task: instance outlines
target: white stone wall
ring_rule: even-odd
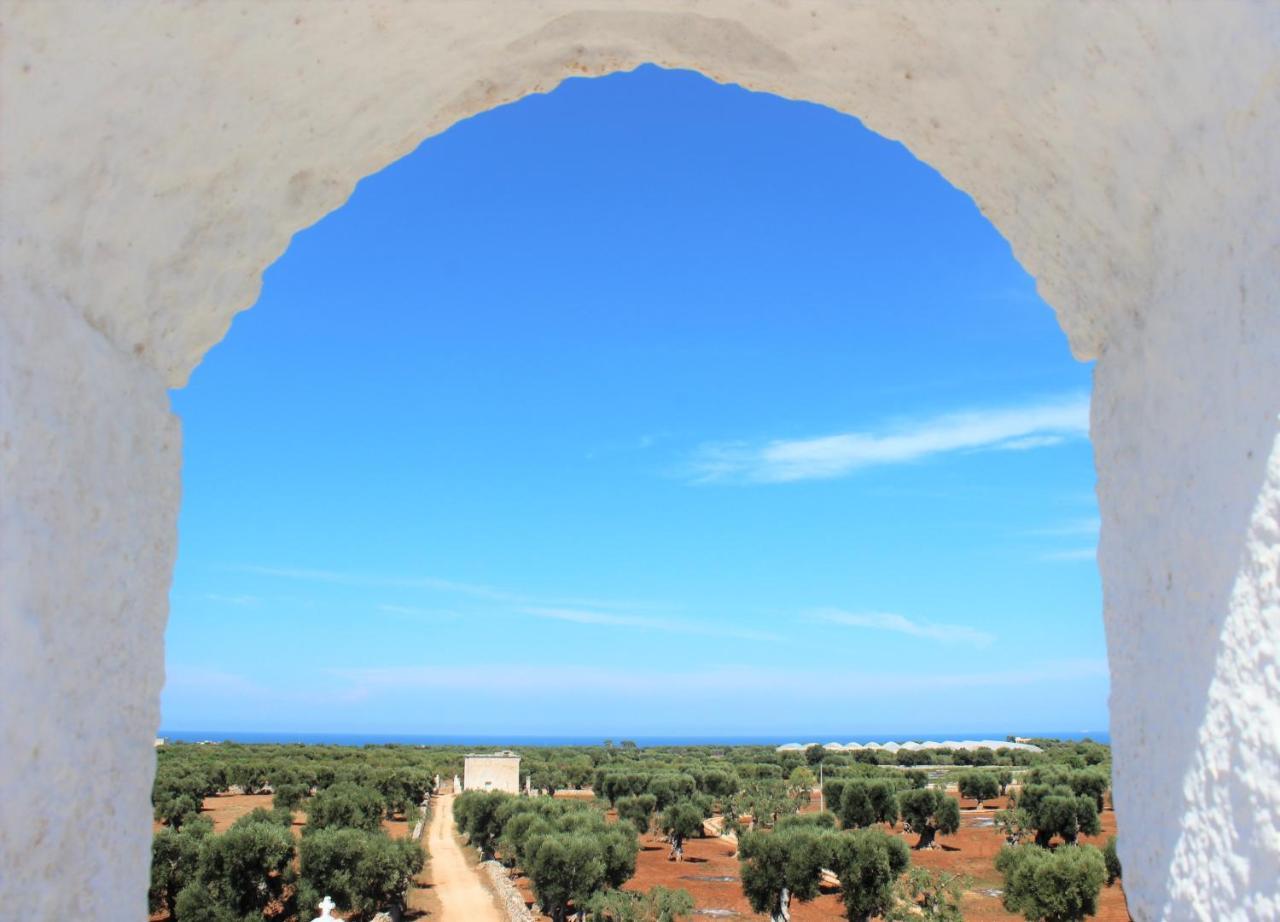
[[[519,756],[479,755],[466,755],[464,762],[463,788],[467,791],[501,791],[512,794],[520,794]]]
[[[1280,916],[1280,703],[1280,534],[1280,313],[1279,4],[1268,2],[989,3],[862,0],[624,0],[580,5],[572,0],[251,4],[3,0],[0,57],[0,835],[0,903],[26,918],[141,917],[147,876],[150,783],[179,492],[179,432],[165,399],[256,297],[262,270],[283,251],[291,235],[343,203],[355,183],[459,119],[579,74],[599,74],[651,61],[838,108],[904,144],[976,199],[1055,308],[1078,357],[1097,359],[1093,429],[1103,524],[1100,557],[1113,684],[1112,723],[1126,887],[1135,918],[1266,919]]]

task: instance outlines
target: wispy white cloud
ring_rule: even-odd
[[[812,619],[828,623],[851,627],[893,632],[949,644],[960,643],[981,647],[989,646],[995,639],[994,635],[968,626],[935,623],[910,619],[900,614],[880,612],[850,612],[834,609],[821,609],[812,613]]]
[[[230,569],[241,572],[300,581],[381,588],[434,590],[496,601],[518,602],[523,600],[521,596],[503,589],[485,585],[453,581],[427,576],[402,577],[334,570],[253,565],[238,565]]]
[[[384,589],[409,590],[417,589],[472,598],[486,603],[492,614],[513,614],[583,624],[630,628],[671,633],[775,642],[783,639],[777,634],[692,618],[655,617],[635,611],[669,610],[670,606],[613,600],[566,598],[544,598],[493,586],[459,582],[432,577],[375,575],[333,570],[245,565],[234,568],[239,571],[280,578],[329,584]],[[454,617],[455,611],[399,604],[382,604],[377,609],[390,614],[423,617]]]
[[[601,609],[652,609],[669,607],[633,600],[568,597],[547,598],[498,586],[456,581],[432,576],[375,574],[338,570],[250,565],[237,565],[229,568],[234,571],[285,579],[315,583],[398,590],[420,590],[460,596],[484,601],[514,605],[582,606]]]
[[[589,610],[578,608],[546,607],[533,606],[519,609],[524,613],[537,617],[580,624],[626,627],[661,632],[777,642],[783,639],[779,636],[769,632],[740,628],[720,623],[687,619],[654,618],[650,617]]]
[[[813,670],[791,668],[779,669],[732,665],[677,671],[549,664],[483,664],[397,667],[347,668],[328,670],[333,679],[350,683],[350,693],[361,698],[384,692],[433,690],[474,694],[518,694],[528,696],[643,694],[649,697],[722,696],[738,700],[754,694],[811,698],[814,686]],[[1032,686],[1106,677],[1109,673],[1104,659],[1072,659],[1037,662],[1018,669],[976,670],[951,673],[872,672],[829,670],[822,675],[822,691],[829,699],[834,696],[924,692],[968,688]]]
[[[1096,516],[1092,517],[1076,519],[1055,525],[1025,531],[1025,535],[1047,537],[1096,537],[1100,528],[1100,520]]]
[[[227,595],[212,593],[208,593],[203,596],[206,600],[230,605],[241,606],[254,606],[260,604],[261,600],[259,597],[250,595]]]
[[[742,442],[707,444],[696,450],[690,469],[694,480],[765,483],[841,477],[869,467],[915,462],[943,454],[972,451],[1026,451],[1088,436],[1089,400],[1088,394],[1069,394],[1018,407],[974,409],[868,431],[855,431],[808,439],[776,440],[757,445]]]
[[[379,604],[377,610],[389,614],[406,616],[418,618],[441,619],[457,618],[459,613],[452,610],[401,605],[395,604]]]
[[[1040,560],[1051,562],[1067,562],[1090,561],[1096,560],[1096,547],[1084,547],[1048,552],[1040,555]]]

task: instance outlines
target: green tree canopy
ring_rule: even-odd
[[[501,792],[468,791],[456,797],[453,804],[455,821],[459,829],[466,835],[471,844],[480,849],[485,858],[491,858],[503,827],[498,815],[503,805],[515,799],[511,795]]]
[[[687,890],[656,886],[644,893],[620,890],[609,890],[598,893],[589,901],[589,922],[678,922],[691,914],[695,907],[694,900]]]
[[[1035,830],[1035,843],[1042,847],[1047,847],[1055,836],[1061,837],[1066,844],[1075,844],[1080,834],[1097,835],[1101,830],[1094,799],[1088,795],[1077,795],[1066,785],[1053,786],[1034,784],[1028,784],[1017,798],[1017,808],[1025,813],[1030,827]]]
[[[1063,847],[1051,851],[1034,845],[1003,848],[996,859],[996,867],[1004,877],[1003,904],[1008,911],[1022,914],[1030,922],[1077,922],[1097,913],[1099,895],[1107,871],[1101,852],[1091,846]]]
[[[619,819],[629,822],[641,833],[647,833],[652,823],[652,819],[657,807],[657,799],[655,795],[646,793],[639,795],[620,797],[617,802],[617,811]]]
[[[885,915],[895,905],[895,883],[909,865],[908,849],[900,839],[879,829],[860,829],[839,834],[830,867],[840,879],[842,897],[849,922],[868,922],[872,917]]]
[[[1108,838],[1102,852],[1106,870],[1106,886],[1111,886],[1118,880],[1122,879],[1122,868],[1117,849],[1117,837],[1113,835]]]
[[[672,856],[677,860],[682,860],[684,842],[686,838],[703,835],[704,812],[693,803],[682,801],[671,805],[664,810],[660,818],[660,829],[670,839],[672,846]]]
[[[991,771],[969,771],[961,774],[958,779],[959,792],[962,797],[975,800],[980,808],[984,802],[995,799],[1000,794],[1000,786],[996,777]]]
[[[823,869],[833,867],[839,835],[830,830],[812,826],[795,825],[769,832],[747,832],[739,840],[740,875],[743,891],[754,911],[769,913],[772,922],[782,922],[789,917],[791,900],[809,901],[818,895]]]
[[[334,828],[352,828],[372,831],[380,828],[385,803],[382,795],[375,789],[351,782],[338,782],[318,793],[306,802],[307,819],[304,834],[309,835],[321,829]]]
[[[919,836],[916,849],[931,847],[937,835],[953,835],[960,828],[960,815],[957,801],[935,787],[904,791],[899,796],[902,817]]]
[[[212,834],[212,823],[202,816],[199,820],[188,822],[179,830],[167,827],[156,832],[153,839],[148,898],[149,910],[153,913],[163,910],[173,919],[178,895],[183,888],[197,878],[200,850],[205,839]]]
[[[329,895],[341,909],[354,911],[356,919],[365,920],[382,910],[403,905],[414,876],[422,870],[426,858],[417,843],[406,839],[392,839],[381,831],[372,832],[355,828],[326,828],[303,838],[300,847],[300,871],[299,902],[305,908],[316,904],[322,896]]]
[[[201,843],[196,879],[185,886],[179,895],[176,906],[176,917],[184,922],[190,917],[197,919],[241,918],[251,914],[261,915],[270,904],[282,902],[285,886],[294,880],[291,865],[294,854],[294,841],[290,832],[278,824],[270,822],[254,822],[234,827],[219,835],[209,836]]]
[[[833,804],[844,828],[848,829],[866,827],[881,821],[891,825],[897,822],[899,815],[899,803],[896,785],[889,781],[861,780],[849,780],[841,786],[838,807]]]

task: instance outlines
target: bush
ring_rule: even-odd
[[[304,833],[308,835],[320,830],[330,828],[351,828],[372,831],[380,828],[384,807],[384,799],[377,790],[350,782],[339,782],[321,791],[309,800],[306,805],[307,819]]]
[[[692,896],[685,890],[655,886],[646,893],[618,890],[610,890],[599,893],[592,897],[589,904],[589,922],[676,922],[692,913],[695,907]]]
[[[221,835],[207,837],[201,845],[196,880],[186,885],[179,894],[176,909],[176,917],[184,922],[189,919],[221,921],[224,917],[238,919],[254,914],[261,915],[268,906],[281,902],[286,885],[293,882],[291,863],[294,855],[294,845],[291,833],[280,825],[268,822],[255,822],[233,827]]]
[[[891,825],[897,822],[899,815],[899,804],[895,785],[887,781],[872,781],[854,780],[843,784],[837,813],[844,828],[860,828],[883,822]]]
[[[1052,851],[1033,845],[1003,848],[996,859],[996,867],[1004,876],[1003,904],[1007,910],[1021,914],[1032,922],[1077,922],[1097,913],[1099,893],[1107,871],[1101,852],[1090,846],[1062,847]]]
[[[1047,847],[1055,836],[1059,836],[1066,844],[1074,844],[1080,834],[1097,835],[1101,830],[1095,803],[1090,795],[1075,795],[1069,786],[1063,785],[1051,786],[1030,783],[1022,792],[1017,801],[1018,809],[1025,812],[1030,825],[1035,831],[1035,843],[1042,847]]]
[[[413,878],[424,867],[425,857],[417,843],[404,839],[392,839],[381,831],[374,832],[353,828],[327,828],[304,837],[300,847],[300,872],[299,903],[305,907],[313,905],[324,895],[329,895],[340,908],[354,910],[358,919],[367,919],[380,910],[403,905]]]
[[[168,828],[159,830],[153,837],[148,903],[150,912],[165,911],[172,919],[175,914],[178,895],[189,884],[195,881],[198,872],[200,849],[204,841],[212,832],[212,823],[203,816],[200,821],[188,822],[179,830]]]
[[[840,834],[831,866],[840,879],[842,896],[848,920],[860,922],[884,915],[895,905],[895,883],[909,865],[909,852],[902,840],[879,829],[861,829]]]
[[[1117,837],[1113,834],[1108,839],[1102,851],[1106,872],[1106,885],[1111,886],[1118,880],[1122,879],[1122,869],[1117,850]]]
[[[642,794],[640,795],[620,797],[617,802],[617,811],[619,819],[629,822],[641,833],[647,833],[650,828],[653,816],[657,807],[657,798],[652,794]]]

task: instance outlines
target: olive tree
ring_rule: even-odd
[[[458,796],[453,803],[455,821],[459,829],[467,836],[470,843],[481,851],[486,859],[493,857],[494,848],[502,829],[498,814],[503,805],[513,799],[511,795],[501,792],[469,791]]]
[[[868,922],[873,917],[885,915],[896,904],[895,891],[896,882],[909,865],[909,855],[906,845],[898,838],[878,829],[859,829],[837,835],[831,867],[840,879],[842,897],[847,918],[852,922]]]
[[[790,922],[792,900],[809,901],[818,895],[823,870],[834,864],[838,833],[815,826],[793,825],[770,832],[747,832],[739,841],[740,877],[744,893],[754,911],[768,913],[772,922]]]
[[[689,774],[669,772],[661,772],[649,778],[645,789],[647,793],[655,797],[657,809],[661,810],[678,801],[688,800],[697,792],[696,780]]]
[[[606,862],[600,843],[589,833],[554,832],[539,837],[525,870],[539,902],[554,922],[565,922],[571,905],[585,910],[592,895],[606,889]]]
[[[647,833],[650,828],[653,816],[657,807],[657,800],[654,794],[643,794],[639,795],[619,797],[616,807],[619,819],[629,822],[641,833]]]
[[[1097,835],[1101,830],[1094,799],[1088,795],[1076,795],[1070,787],[1064,785],[1052,786],[1032,784],[1025,787],[1017,799],[1017,808],[1026,814],[1030,827],[1035,830],[1035,844],[1046,848],[1055,836],[1061,837],[1066,844],[1075,844],[1080,834]]]
[[[960,815],[957,801],[935,787],[903,791],[899,796],[902,817],[920,837],[914,848],[919,849],[931,847],[936,836],[954,834],[960,828]]]
[[[662,814],[660,820],[661,831],[669,838],[672,847],[669,857],[677,861],[683,860],[683,848],[685,839],[694,836],[702,836],[704,827],[703,823],[704,819],[703,810],[688,801],[671,804]]]
[[[1000,786],[996,777],[991,772],[983,771],[972,771],[961,774],[958,779],[958,789],[962,797],[975,800],[980,810],[984,801],[992,800],[999,796]]]
[[[1097,913],[1099,895],[1107,871],[1102,854],[1093,846],[1063,847],[1051,850],[1032,845],[1002,848],[996,860],[996,867],[1004,877],[1003,905],[1008,911],[1022,914],[1030,922],[1077,922]]]
[[[188,919],[242,918],[253,913],[260,915],[270,905],[281,901],[287,885],[293,882],[292,861],[294,854],[294,841],[290,832],[279,824],[268,822],[254,822],[234,826],[222,834],[206,838],[200,848],[196,879],[185,886],[178,896],[175,916],[184,922]]]
[[[212,832],[212,822],[202,817],[197,821],[186,822],[179,830],[167,827],[157,831],[153,837],[148,903],[150,912],[155,913],[163,910],[170,918],[174,917],[178,894],[186,885],[196,879],[199,865],[200,849],[206,839]]]
[[[303,784],[293,784],[285,783],[273,787],[273,805],[275,809],[292,811],[300,807],[309,792]]]
[[[422,870],[426,859],[418,843],[405,839],[393,839],[380,830],[375,832],[352,828],[327,828],[303,837],[300,847],[300,869],[299,902],[304,906],[314,905],[322,895],[329,895],[341,909],[354,911],[356,919],[367,920],[381,910],[404,906],[414,876]]]
[[[306,803],[307,822],[303,833],[310,834],[321,829],[336,827],[363,829],[369,831],[379,829],[385,806],[384,798],[378,790],[349,782],[339,782],[319,792]]]
[[[833,804],[844,828],[860,828],[883,822],[891,826],[897,822],[900,812],[897,788],[891,781],[853,780],[842,785],[838,807]]]

